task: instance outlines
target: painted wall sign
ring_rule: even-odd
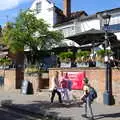
[[[85,72],[68,72],[67,71],[69,79],[72,81],[72,89],[75,90],[82,90],[83,88],[84,83],[83,80],[85,76]],[[63,72],[63,76],[64,75],[66,72]]]

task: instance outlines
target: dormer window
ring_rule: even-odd
[[[41,12],[41,2],[37,2],[36,5],[36,12],[37,14]]]

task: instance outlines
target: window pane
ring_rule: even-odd
[[[36,12],[39,13],[41,12],[41,2],[37,2],[39,3],[36,3]]]

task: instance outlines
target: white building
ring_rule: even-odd
[[[47,0],[35,0],[32,5],[30,9],[35,11],[35,14],[38,19],[40,18],[44,19],[46,23],[50,25],[52,27],[55,23],[56,25],[56,18],[55,17],[56,15],[54,11],[55,11],[54,3],[51,2]]]
[[[50,29],[53,30],[58,30],[62,32],[63,32],[64,36],[67,37],[75,35],[75,34],[84,32],[89,30],[92,29],[100,30],[103,29],[104,22],[101,17],[105,12],[109,13],[111,16],[110,23],[110,27],[109,27],[112,32],[114,32],[117,37],[118,40],[120,40],[120,8],[116,8],[109,10],[102,11],[95,14],[91,15],[88,16],[86,12],[84,11],[71,12],[71,0],[63,0],[64,10],[62,10],[55,6],[55,4],[49,0],[35,0],[32,5],[30,9],[35,10],[36,16],[37,18],[41,18],[45,20],[50,26]],[[75,43],[68,40],[65,40],[68,44],[75,45]]]
[[[76,20],[74,19],[79,17],[79,18],[87,16],[86,12],[82,11],[78,11],[74,13],[71,13],[71,0],[63,0],[64,10],[62,10],[55,6],[55,4],[49,0],[35,0],[31,6],[30,9],[35,11],[35,14],[38,19],[40,18],[44,19],[46,23],[50,25],[50,30],[59,30],[63,32],[65,37],[70,35],[74,35],[78,30],[76,30],[75,25],[73,22],[74,20]],[[70,45],[75,45],[75,43],[74,42],[69,40],[69,42],[67,39],[67,43]],[[65,25],[66,23],[67,21],[67,25]],[[60,28],[59,26],[60,24]]]

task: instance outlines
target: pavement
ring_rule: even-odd
[[[42,115],[42,116],[51,118],[51,120],[87,120],[87,119],[82,117],[82,114],[84,114],[84,108],[83,104],[81,104],[76,100],[74,100],[70,103],[72,104],[64,103],[62,104],[58,103],[57,97],[55,97],[55,100],[53,104],[50,103],[50,97],[51,93],[47,90],[43,90],[42,92],[37,93],[33,95],[25,95],[21,94],[19,90],[13,91],[6,91],[0,90],[0,97],[1,105],[5,107],[11,108],[16,110],[18,109],[22,111],[36,115]],[[95,103],[95,101],[92,105],[94,116],[95,120],[120,120],[120,106],[109,106],[101,104]]]

